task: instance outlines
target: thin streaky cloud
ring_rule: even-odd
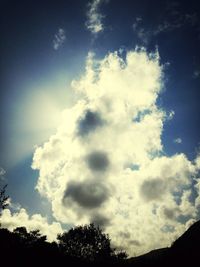
[[[54,50],[58,50],[64,43],[66,39],[66,37],[65,30],[61,28],[59,28],[57,32],[54,36],[53,42],[53,46]]]
[[[85,24],[87,29],[93,34],[96,34],[103,31],[104,30],[104,26],[102,22],[103,15],[99,12],[99,9],[100,5],[104,2],[101,0],[94,0],[88,4],[89,9],[87,13],[87,19],[86,24]]]
[[[152,35],[152,31],[145,28],[143,24],[143,19],[140,17],[136,17],[134,23],[132,25],[133,31],[137,36],[140,41],[144,44],[146,45],[148,44],[150,39]]]
[[[152,39],[152,38],[157,36],[162,33],[166,33],[175,31],[187,26],[198,29],[199,27],[199,21],[198,16],[195,12],[191,13],[185,13],[181,12],[179,3],[173,3],[172,5],[168,5],[165,10],[166,14],[166,19],[161,21],[156,25],[150,27],[146,27],[145,20],[141,17],[136,17],[132,25],[133,31],[141,42],[143,43],[141,44],[147,45]]]
[[[165,20],[165,21],[158,25],[156,29],[154,30],[153,31],[153,35],[157,35],[163,32],[167,32],[175,30],[180,28],[186,25],[194,26],[197,24],[198,20],[197,21],[197,16],[195,13],[191,14],[182,14],[177,12],[176,16],[171,16],[171,17],[170,21]]]

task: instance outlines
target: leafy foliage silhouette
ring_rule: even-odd
[[[7,202],[9,197],[5,195],[7,194],[5,193],[7,185],[6,185],[1,189],[0,190],[0,213],[1,215],[1,211],[7,207],[8,205],[8,203]]]
[[[28,232],[25,227],[18,227],[11,232],[6,229],[0,229],[0,250],[3,256],[8,255],[8,266],[34,266],[43,263],[50,266],[59,265],[64,261],[69,266],[102,266],[103,263],[107,266],[121,266],[124,260],[127,256],[125,252],[116,252],[114,248],[111,248],[109,236],[103,233],[99,227],[95,227],[93,223],[89,225],[80,226],[73,228],[67,232],[58,235],[58,243],[54,242],[50,243],[46,241],[46,236],[41,235],[40,231],[36,230]]]
[[[116,255],[115,250],[111,248],[110,241],[108,235],[104,234],[100,228],[93,225],[95,224],[91,224],[83,226],[79,226],[68,231],[62,234],[58,235],[59,247],[65,254],[75,258],[80,258],[87,261],[91,262],[95,261],[110,260]]]
[[[27,231],[25,227],[18,227],[14,229],[13,233],[17,234],[20,240],[28,246],[28,245],[32,246],[32,245],[41,243],[46,241],[46,236],[42,236],[39,230],[35,230],[28,232]]]
[[[35,266],[39,265],[50,266],[58,266],[64,264],[67,266],[96,267],[104,266],[117,267],[127,266],[128,267],[167,267],[171,266],[182,267],[186,267],[190,266],[195,267],[199,266],[200,236],[200,221],[195,223],[180,237],[174,242],[170,248],[166,248],[158,249],[137,257],[127,259],[127,254],[124,252],[117,252],[115,248],[112,248],[109,236],[102,231],[99,227],[92,224],[74,227],[67,232],[59,234],[57,238],[58,242],[48,242],[45,236],[41,234],[39,230],[27,231],[26,227],[18,227],[11,232],[7,229],[0,228],[0,245],[1,261],[6,262],[7,266]],[[7,200],[4,186],[1,196],[2,203]],[[1,208],[5,207],[3,204]]]

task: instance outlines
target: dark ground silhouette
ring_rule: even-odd
[[[111,247],[109,236],[103,233],[101,229],[93,224],[76,227],[62,234],[58,235],[58,242],[47,242],[46,237],[40,234],[39,230],[27,232],[26,227],[18,227],[12,232],[6,229],[0,228],[0,258],[2,263],[5,262],[7,266],[38,266],[42,265],[47,266],[58,266],[62,265],[67,266],[81,266],[85,267],[100,266],[117,266],[154,267],[179,266],[184,267],[188,266],[195,267],[199,266],[200,240],[200,220],[194,224],[180,237],[174,242],[170,248],[164,248],[152,251],[146,254],[136,257],[127,259],[125,252],[116,252],[116,250]]]
[[[171,266],[182,267],[196,267],[200,266],[199,260],[200,248],[200,220],[192,225],[189,229],[172,244],[170,248],[163,248],[155,250],[140,256],[127,259],[127,255],[124,251],[118,252],[113,248],[111,246],[111,241],[108,235],[104,233],[99,227],[92,224],[82,226],[78,226],[57,236],[57,242],[47,242],[46,236],[41,235],[40,231],[36,230],[28,232],[25,227],[18,227],[12,232],[7,229],[0,228],[0,264],[3,264],[7,266],[50,266],[58,266],[62,265],[67,266],[81,266],[85,267],[102,266],[114,266],[118,267],[123,266],[132,267],[167,267]],[[6,185],[0,191],[0,213],[7,205],[8,196],[5,193]]]
[[[26,227],[18,227],[12,233],[7,229],[0,229],[0,259],[8,265],[6,266],[39,266],[43,264],[45,266],[57,266],[61,265],[68,266],[110,266],[122,266],[127,254],[123,252],[116,252],[110,245],[110,240],[108,235],[104,234],[100,228],[93,225],[95,224],[90,224],[88,225],[75,227],[68,231],[58,235],[58,242],[47,243],[46,236],[42,236],[38,230],[27,232]]]

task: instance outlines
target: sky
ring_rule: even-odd
[[[200,218],[200,153],[199,149],[200,135],[199,127],[200,123],[200,51],[200,8],[198,1],[96,0],[30,1],[1,1],[1,41],[0,119],[1,123],[0,140],[1,149],[0,158],[0,184],[8,184],[9,207],[3,211],[1,218],[1,226],[12,229],[23,224],[29,230],[37,228],[51,240],[55,240],[57,234],[73,226],[93,222],[110,235],[113,245],[119,249],[125,249],[130,256],[139,255],[153,249],[168,246],[194,222]]]

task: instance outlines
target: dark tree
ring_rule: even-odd
[[[42,236],[38,230],[28,232],[25,227],[18,227],[12,232],[6,229],[0,229],[0,247],[1,255],[6,258],[7,264],[9,266],[35,266],[39,265],[50,266],[60,266],[64,261],[67,266],[94,267],[107,266],[120,267],[124,266],[126,255],[125,253],[116,253],[115,249],[111,248],[108,235],[104,234],[100,228],[94,226],[94,223],[89,225],[76,227],[58,236],[59,245],[55,242],[50,243],[46,240],[46,236]]]
[[[106,259],[111,258],[114,254],[114,249],[111,248],[110,244],[110,240],[108,235],[104,234],[100,228],[93,225],[95,224],[88,224],[90,225],[80,226],[73,228],[67,232],[62,233],[64,234],[59,234],[57,238],[59,242],[59,246],[62,251],[67,255],[76,258],[80,258],[91,262],[102,259]]]
[[[42,236],[40,232],[40,230],[35,230],[28,232],[27,233],[27,229],[24,227],[18,227],[14,229],[13,233],[18,235],[18,236],[21,240],[21,242],[26,243],[24,244],[34,246],[32,245],[37,244],[42,243],[46,241],[46,236]]]
[[[0,213],[1,215],[1,211],[7,207],[8,205],[8,203],[7,202],[9,197],[8,196],[7,197],[5,192],[7,185],[6,185],[1,189],[0,190]]]

